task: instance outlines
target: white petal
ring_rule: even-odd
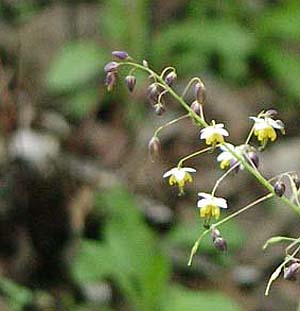
[[[186,174],[184,170],[179,168],[175,168],[173,172],[173,176],[174,175],[176,180],[180,181],[184,179],[185,175]]]
[[[169,176],[173,175],[174,169],[173,167],[172,169],[164,173],[163,178],[169,177]]]
[[[196,169],[188,167],[183,167],[182,170],[186,172],[191,172],[192,173],[196,172]]]
[[[258,123],[262,121],[262,119],[260,118],[250,116],[249,119],[253,120],[255,123]]]
[[[220,123],[219,124],[215,124],[215,128],[220,129],[218,128],[223,128],[224,126],[224,124]]]
[[[233,157],[229,152],[225,151],[223,152],[217,156],[217,161],[219,162],[224,161],[231,160]]]
[[[276,121],[270,118],[269,119],[268,121],[271,126],[276,129],[283,129],[284,127],[284,125],[283,125],[281,120],[276,120]]]
[[[223,129],[219,128],[221,129],[217,129],[217,133],[218,133],[223,136],[229,136],[229,134],[227,130]]]
[[[226,209],[228,208],[227,203],[227,201],[225,199],[221,198],[214,198],[215,204],[220,207]]]
[[[203,207],[211,204],[211,200],[209,199],[202,199],[197,202],[197,206],[198,208],[202,208]]]

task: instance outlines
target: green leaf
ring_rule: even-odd
[[[188,290],[182,287],[174,286],[170,288],[168,295],[164,301],[162,311],[170,311],[168,310],[177,311],[181,311],[185,310],[192,311],[206,310],[213,311],[240,311],[241,309],[233,300],[226,296],[220,293],[213,291],[196,291]]]
[[[103,67],[105,57],[97,45],[92,41],[80,41],[76,42],[68,43],[56,56],[53,60],[46,77],[46,84],[51,90],[57,92],[70,91],[96,77],[101,71]]]

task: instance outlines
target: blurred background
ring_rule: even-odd
[[[1,0],[0,5],[0,145],[1,191],[0,212],[0,311],[86,311],[90,310],[177,311],[189,310],[256,311],[297,310],[300,284],[279,279],[273,287],[269,297],[264,296],[265,286],[270,275],[283,258],[284,246],[276,246],[262,252],[262,244],[273,235],[298,236],[299,227],[292,211],[274,201],[261,205],[221,228],[222,233],[228,244],[228,252],[220,254],[214,247],[209,237],[203,241],[191,267],[187,266],[190,249],[203,228],[196,209],[197,191],[210,191],[221,172],[214,157],[207,155],[189,161],[186,165],[199,169],[194,183],[188,186],[185,197],[177,197],[177,189],[168,186],[161,175],[176,164],[179,158],[200,148],[199,131],[186,119],[162,132],[160,136],[163,147],[162,157],[153,164],[149,159],[147,145],[157,127],[185,112],[169,98],[165,115],[156,116],[146,98],[147,77],[137,73],[137,88],[129,95],[123,81],[127,71],[120,72],[116,88],[110,94],[105,90],[103,66],[111,60],[111,50],[125,50],[139,62],[146,58],[152,68],[158,71],[169,65],[175,66],[179,75],[174,89],[181,91],[192,76],[199,76],[204,82],[208,91],[205,109],[206,116],[225,123],[230,133],[230,141],[238,144],[243,142],[252,124],[248,118],[267,108],[277,108],[286,126],[287,135],[264,151],[260,160],[263,173],[268,177],[290,170],[299,171],[300,162],[299,121],[300,79],[300,2],[296,0],[230,0],[226,1],[176,0],[101,0]],[[217,195],[228,198],[230,207],[227,215],[265,193],[252,177],[242,172],[225,180]]]

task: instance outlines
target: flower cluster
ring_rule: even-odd
[[[195,168],[183,166],[184,162],[209,151],[213,156],[215,150],[220,151],[216,156],[216,160],[223,171],[225,171],[215,183],[210,193],[199,192],[197,204],[200,218],[204,219],[203,223],[205,230],[195,243],[192,249],[189,263],[190,265],[203,236],[211,232],[214,246],[221,251],[227,250],[227,244],[217,227],[262,202],[275,196],[300,216],[300,204],[298,199],[300,184],[300,180],[294,172],[281,174],[268,180],[263,175],[259,169],[259,154],[267,147],[268,143],[276,140],[278,131],[285,133],[284,123],[280,120],[276,119],[277,111],[273,109],[260,112],[257,116],[253,116],[249,119],[254,122],[243,144],[235,145],[228,142],[229,132],[223,123],[218,123],[214,120],[206,121],[204,110],[206,99],[206,87],[199,77],[191,78],[181,95],[172,88],[177,78],[175,67],[168,67],[157,73],[150,68],[148,62],[143,60],[141,64],[136,62],[124,51],[114,51],[112,54],[115,59],[105,65],[104,69],[106,76],[106,84],[108,91],[112,90],[117,80],[119,68],[124,67],[129,67],[129,71],[125,79],[125,84],[130,92],[134,91],[136,84],[136,78],[133,74],[135,70],[143,70],[148,76],[147,97],[157,115],[161,115],[166,111],[165,98],[167,94],[177,101],[187,113],[174,119],[159,127],[155,132],[148,145],[151,157],[154,162],[159,157],[161,150],[159,135],[162,130],[186,118],[191,118],[194,125],[199,128],[199,145],[204,141],[205,147],[181,158],[175,166],[164,173],[162,178],[167,178],[169,185],[178,187],[179,195],[183,195],[186,185],[193,182],[193,175],[197,172]],[[246,171],[255,177],[260,184],[265,187],[268,193],[231,214],[218,221],[221,216],[221,210],[228,210],[228,204],[226,199],[215,195],[221,183],[233,172],[237,173],[241,171]],[[280,267],[284,272],[284,277],[290,280],[299,269],[300,265],[296,255],[300,250],[300,238],[293,242],[292,246],[298,245],[297,251],[288,257]],[[291,198],[285,196],[285,184],[283,179],[288,179],[293,190]],[[194,96],[191,103],[186,102],[185,96],[192,87]],[[276,243],[282,239],[276,239],[272,242]],[[272,284],[274,277],[270,279]],[[269,284],[266,293],[268,293]]]

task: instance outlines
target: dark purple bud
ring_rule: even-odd
[[[259,165],[259,157],[257,153],[258,152],[252,151],[251,151],[247,153],[248,160],[250,161],[250,164],[253,164],[257,169]]]
[[[191,106],[191,108],[193,111],[194,112],[199,116],[201,116],[201,105],[197,102],[199,101],[194,101]]]
[[[217,239],[215,238],[220,238],[221,236],[220,231],[218,230],[219,229],[213,228],[211,232],[211,235],[213,242]]]
[[[126,75],[125,82],[130,92],[132,92],[133,91],[136,84],[136,80],[135,76],[131,75],[128,75],[127,77]]]
[[[206,98],[206,89],[203,83],[201,82],[197,82],[194,87],[194,91],[196,100],[200,103],[198,104],[203,104]]]
[[[220,251],[224,252],[227,251],[227,244],[226,240],[225,240],[221,237],[216,237],[214,241],[213,241],[215,248],[219,250]]]
[[[159,94],[160,94],[158,87],[155,83],[151,83],[153,84],[150,84],[147,90],[147,96],[150,100],[151,101],[155,103],[157,102]]]
[[[154,110],[157,115],[160,116],[165,112],[165,109],[163,105],[161,104],[157,104],[155,105],[154,106]]]
[[[274,186],[274,191],[276,195],[280,197],[284,195],[282,194],[284,194],[286,189],[285,184],[281,181],[277,181]]]
[[[300,181],[298,176],[296,175],[295,174],[292,178],[297,190],[300,188]]]
[[[296,262],[293,263],[288,267],[284,270],[284,279],[289,280],[296,280],[297,275],[299,267],[300,267],[300,263]]]
[[[106,64],[104,68],[105,73],[116,71],[119,65],[119,63],[115,62],[110,62]]]
[[[121,60],[124,60],[128,58],[129,56],[127,52],[123,51],[113,51],[112,54],[113,56]]]
[[[106,84],[108,92],[109,90],[110,92],[113,88],[115,84],[117,79],[117,75],[116,72],[108,72],[106,76],[105,84]]]
[[[161,151],[161,146],[159,138],[155,136],[153,136],[149,142],[148,147],[149,152],[152,163],[153,162],[159,158]]]
[[[275,117],[278,113],[279,112],[275,109],[268,109],[265,113],[266,116],[271,117]]]
[[[170,86],[171,86],[176,79],[177,77],[176,73],[173,71],[169,73],[168,73],[165,78],[166,79],[164,79],[167,85]]]

